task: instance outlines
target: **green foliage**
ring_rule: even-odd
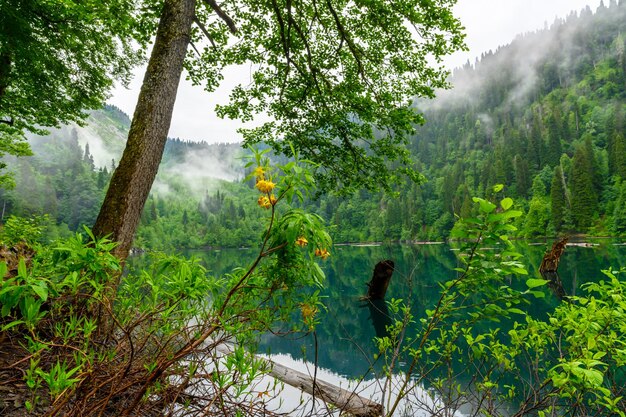
[[[11,246],[23,242],[30,245],[40,242],[43,236],[44,226],[43,224],[47,221],[47,215],[39,217],[26,218],[22,218],[11,215],[4,224],[0,230],[0,243]]]
[[[626,234],[626,181],[622,182],[617,182],[615,186],[617,187],[619,191],[618,198],[615,205],[614,214],[614,221],[613,230],[615,234],[622,235]]]
[[[590,179],[595,207],[588,220],[574,219],[566,211],[562,226],[558,210],[548,216],[548,226],[544,227],[545,216],[536,216],[528,235],[550,234],[565,229],[569,232],[613,232],[615,205],[619,194],[614,188],[615,180],[622,177],[623,163],[624,95],[613,87],[625,78],[620,52],[625,30],[624,5],[614,5],[608,15],[587,14],[557,22],[549,30],[522,37],[493,54],[486,54],[474,65],[455,71],[449,82],[462,79],[489,80],[483,83],[459,83],[459,94],[449,100],[443,96],[432,106],[425,106],[426,125],[417,127],[408,144],[412,165],[430,181],[418,187],[411,184],[395,187],[394,200],[380,192],[380,178],[375,170],[360,173],[359,181],[372,185],[373,191],[360,191],[349,196],[323,195],[305,199],[303,205],[334,226],[335,241],[440,240],[448,236],[456,215],[468,214],[472,195],[481,195],[495,184],[503,181],[511,186],[506,191],[528,213],[532,195],[531,186],[537,178],[543,183],[550,208],[555,164],[561,165],[564,195],[569,197],[575,208],[582,204],[583,211],[575,209],[571,213],[585,213],[590,204],[581,200],[580,184]],[[250,210],[244,202],[254,193],[244,186],[215,181],[194,188],[179,177],[160,174],[160,183],[166,183],[172,193],[156,193],[145,204],[151,215],[144,215],[138,235],[138,246],[164,250],[224,246],[251,246],[256,242],[261,229],[260,210]],[[17,190],[0,194],[0,200],[7,213],[23,216],[47,213],[59,223],[60,230],[80,230],[81,224],[92,225],[108,175],[80,170],[74,160],[83,156],[84,150],[76,152],[77,146],[58,147],[49,144],[40,150],[28,169],[14,168]],[[223,159],[231,159],[226,145],[208,145],[174,140],[167,143],[164,155],[164,167],[173,162],[183,162],[186,154],[207,150]],[[536,65],[537,85],[527,85],[517,70],[517,56],[526,56],[526,51],[537,51],[539,42],[548,53],[539,57]],[[53,166],[42,155],[72,155],[66,163]],[[574,155],[578,146],[590,165],[573,166]],[[560,157],[548,149],[549,139],[558,137],[561,148]],[[125,127],[107,110],[99,119],[110,119],[116,131]],[[556,40],[571,47],[555,48],[547,39]],[[210,53],[236,55],[218,46]],[[350,161],[349,168],[367,170],[367,166]],[[539,207],[535,201],[533,213],[545,213],[545,203]],[[336,158],[329,150],[323,149],[318,157]],[[260,82],[274,85],[279,79],[263,77]],[[287,160],[268,154],[274,162],[285,164]],[[235,103],[248,94],[237,90]],[[288,141],[278,145],[293,154]],[[215,31],[222,33],[222,23],[215,23]],[[99,133],[109,130],[95,122]],[[180,225],[186,210],[188,225]],[[347,100],[349,91],[343,91],[340,99]],[[343,175],[339,169],[327,174]],[[298,98],[283,97],[286,103]],[[284,111],[302,106],[286,106]],[[460,89],[469,84],[470,92]],[[468,104],[467,96],[477,99]]]
[[[569,303],[559,305],[548,320],[546,336],[553,339],[559,337],[567,348],[556,359],[557,363],[548,370],[547,376],[559,391],[558,395],[574,404],[581,410],[602,409],[607,414],[624,416],[624,400],[614,394],[621,388],[626,368],[626,343],[620,335],[626,323],[626,300],[624,296],[626,289],[626,281],[618,279],[626,270],[617,271],[603,270],[607,280],[586,284],[583,288],[583,295],[572,297]]]
[[[555,169],[550,189],[550,203],[551,221],[556,233],[560,233],[565,229],[568,222],[569,212],[568,201],[564,185],[565,182],[560,163]]]
[[[429,411],[453,414],[461,408],[470,406],[476,414],[495,416],[506,415],[524,415],[537,412],[541,415],[576,415],[596,413],[604,415],[624,416],[624,380],[626,369],[625,345],[623,334],[626,323],[625,281],[617,276],[625,271],[602,271],[608,279],[584,285],[582,295],[571,297],[556,306],[544,317],[533,314],[532,304],[545,297],[549,280],[529,276],[508,236],[517,230],[510,222],[523,213],[513,209],[513,201],[507,197],[498,203],[476,197],[477,216],[459,220],[454,230],[454,236],[461,240],[458,275],[442,283],[439,301],[415,319],[411,309],[400,300],[392,300],[388,303],[395,320],[388,328],[389,336],[375,340],[385,364],[383,375],[395,394],[386,397],[386,414],[391,415],[400,408],[403,400],[420,404],[419,395],[411,391],[421,382],[443,401]],[[398,380],[391,373],[401,361],[408,362]],[[503,321],[511,330],[506,333],[502,331]],[[503,187],[499,186],[493,190],[498,193]]]
[[[151,253],[147,267],[130,271],[122,277],[119,261],[111,253],[116,245],[106,239],[96,239],[89,229],[66,240],[41,246],[29,264],[22,258],[14,275],[9,274],[0,282],[0,327],[22,350],[25,381],[32,394],[26,407],[30,409],[50,405],[60,410],[71,409],[87,395],[98,400],[81,402],[81,413],[93,415],[107,407],[115,407],[121,397],[130,411],[138,405],[165,410],[171,406],[171,394],[191,389],[198,398],[187,405],[197,412],[206,411],[206,403],[215,401],[217,412],[224,413],[223,398],[233,395],[237,400],[235,408],[246,411],[260,400],[255,389],[258,378],[266,372],[265,362],[249,353],[261,331],[288,327],[289,331],[313,331],[323,305],[319,292],[325,277],[316,260],[329,258],[332,243],[319,216],[281,206],[291,198],[302,198],[313,188],[313,177],[306,161],[297,160],[284,165],[270,165],[261,159],[263,152],[252,151],[260,163],[253,173],[261,199],[250,198],[250,204],[258,203],[265,214],[266,226],[257,257],[253,263],[220,277],[211,277],[198,260]],[[0,263],[0,275],[10,273],[5,263]],[[224,359],[220,349],[231,350]],[[28,221],[13,221],[28,226]],[[150,399],[159,392],[159,400]]]
[[[112,83],[112,77],[126,83],[141,54],[132,43],[137,36],[136,5],[134,1],[116,0],[105,3],[94,1],[85,2],[67,1],[53,3],[36,0],[21,0],[0,5],[0,157],[6,154],[19,156],[29,154],[28,146],[24,139],[25,131],[41,133],[45,127],[55,127],[62,123],[79,122],[86,117],[85,110],[99,108],[102,104]],[[1,176],[0,184],[6,184],[6,176]]]
[[[585,147],[577,147],[572,163],[571,190],[571,202],[572,218],[575,226],[580,230],[584,231],[590,226],[596,211],[597,199],[597,194],[594,189],[593,182],[593,168],[592,156]]]
[[[537,198],[533,197],[530,202],[528,214],[525,218],[524,226],[522,232],[523,236],[528,238],[539,237],[548,235],[548,226],[551,215],[550,209],[551,209],[549,201],[544,197],[539,197]]]
[[[396,5],[382,0],[375,0],[359,4],[326,2],[322,4],[279,2],[261,4],[238,1],[226,7],[226,13],[237,23],[238,33],[232,36],[227,25],[211,25],[216,46],[188,65],[194,81],[207,84],[208,90],[216,87],[222,68],[232,64],[249,63],[254,68],[250,84],[234,87],[229,104],[217,106],[218,114],[247,121],[260,113],[267,113],[273,120],[253,129],[243,130],[245,144],[268,143],[276,150],[290,157],[295,149],[321,167],[315,171],[320,186],[325,189],[351,191],[360,188],[388,190],[405,176],[416,182],[424,179],[413,168],[406,145],[408,136],[423,119],[412,103],[415,97],[433,97],[435,89],[447,86],[445,68],[432,61],[463,47],[462,26],[450,11],[454,1],[444,0],[433,2],[408,0]],[[392,166],[391,161],[401,162]]]

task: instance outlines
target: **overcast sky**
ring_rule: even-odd
[[[473,63],[480,54],[511,42],[517,34],[536,30],[552,23],[556,17],[564,17],[572,10],[579,11],[589,4],[594,13],[601,0],[459,0],[455,8],[455,13],[461,20],[466,29],[466,43],[469,48],[469,52],[460,52],[446,59],[446,63],[451,67],[460,66],[468,60]],[[213,93],[205,93],[201,87],[194,87],[185,81],[181,81],[169,136],[189,140],[205,140],[209,142],[232,142],[240,140],[240,136],[235,130],[240,126],[240,122],[216,118],[214,111],[215,104],[226,102],[230,88],[238,82],[238,75],[226,73],[222,87]],[[141,82],[143,69],[139,69],[136,76],[129,89],[122,87],[115,88],[109,103],[113,104],[132,116]]]

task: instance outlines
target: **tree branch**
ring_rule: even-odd
[[[358,71],[362,79],[366,79],[365,75],[365,71],[360,57],[361,54],[356,44],[354,43],[349,34],[345,29],[342,23],[336,10],[334,9],[330,0],[326,0],[327,5],[335,21],[337,29],[341,37],[341,40],[345,40],[356,62],[358,67]]]
[[[208,4],[215,12],[227,25],[229,29],[232,34],[237,34],[238,30],[234,22],[220,7],[215,0],[204,0],[206,4]]]
[[[193,20],[193,21],[200,29],[203,33],[208,39],[213,47],[214,47],[215,49],[216,45],[212,37],[209,33],[204,24],[198,19],[197,15],[194,15]],[[198,55],[200,55],[199,52]],[[195,50],[195,45],[194,48]]]

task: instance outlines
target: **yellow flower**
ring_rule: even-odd
[[[260,179],[262,180],[258,180],[256,184],[256,188],[263,193],[268,193],[272,191],[275,186],[275,185],[272,181],[268,180]]]
[[[265,208],[270,208],[272,204],[271,204],[270,200],[267,196],[261,195],[263,196],[260,196],[257,202],[260,207]]]
[[[301,236],[296,239],[295,244],[301,247],[303,247],[307,245],[308,244],[308,240],[303,236]]]
[[[308,304],[302,303],[300,306],[302,315],[305,320],[307,320],[311,319],[315,316],[318,311],[317,307]]]
[[[269,200],[271,204],[271,205],[275,205],[277,203],[277,199],[273,193],[271,196],[270,194]]]
[[[254,173],[255,177],[262,180],[263,178],[264,180],[264,175],[265,171],[263,167],[259,166],[255,168]]]
[[[326,259],[330,256],[330,252],[328,251],[329,250],[316,248],[315,251],[315,256],[321,257],[324,261]]]

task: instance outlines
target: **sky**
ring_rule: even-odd
[[[451,68],[460,66],[468,60],[472,63],[483,53],[509,43],[519,34],[536,30],[550,24],[558,17],[565,17],[572,10],[579,11],[588,5],[595,11],[602,0],[459,0],[454,9],[456,16],[460,18],[466,29],[466,41],[469,51],[458,52],[443,61]],[[225,79],[219,89],[212,93],[205,92],[201,86],[192,86],[187,80],[182,80],[179,89],[169,136],[188,140],[214,142],[236,142],[241,140],[241,136],[235,131],[242,123],[226,119],[219,119],[214,112],[215,104],[226,102],[231,88],[242,81],[243,73],[234,69],[224,73]],[[138,68],[134,79],[128,88],[116,85],[108,102],[118,107],[131,116],[135,106],[143,75],[143,68]]]

